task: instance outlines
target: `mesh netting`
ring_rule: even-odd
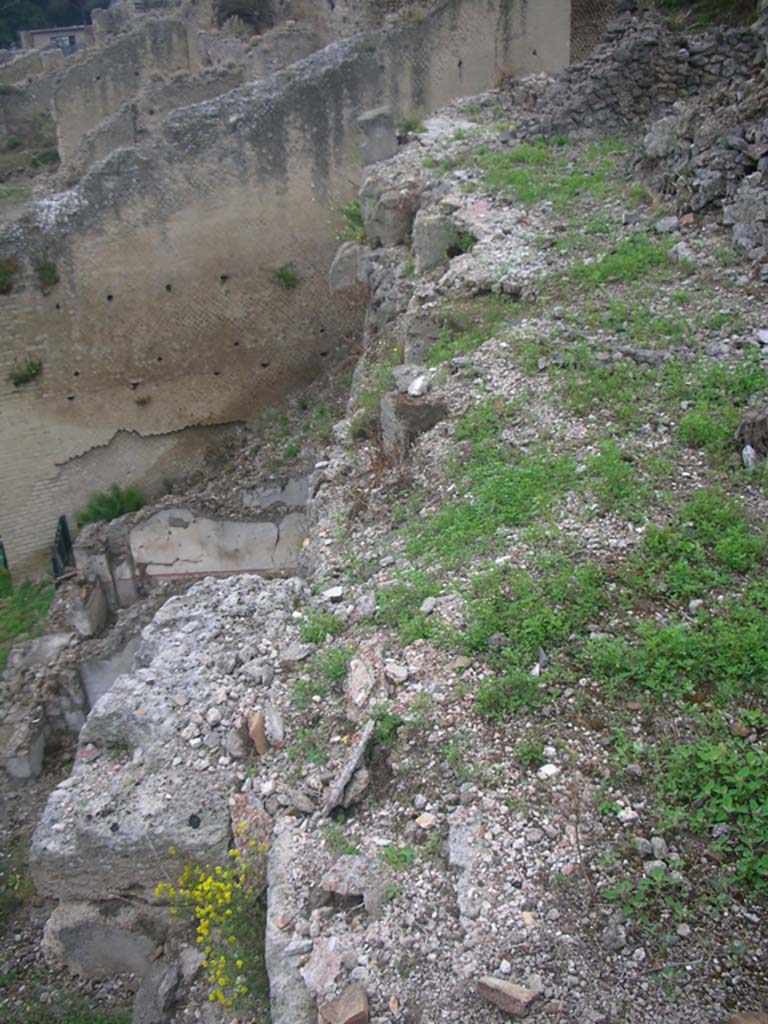
[[[585,59],[599,40],[609,20],[615,16],[618,8],[618,0],[572,0],[571,27],[571,47],[570,54],[571,64]]]

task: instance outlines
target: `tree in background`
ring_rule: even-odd
[[[97,7],[105,7],[109,5],[109,0],[0,0],[0,46],[4,47],[18,45],[18,34],[20,30],[90,23],[90,11]]]

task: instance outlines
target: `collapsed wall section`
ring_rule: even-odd
[[[519,74],[564,65],[568,56],[569,4],[545,0],[533,7],[524,0],[447,0],[429,17],[386,32],[335,44],[273,77],[170,115],[146,150],[122,149],[92,169],[76,188],[41,201],[0,236],[0,257],[15,268],[9,292],[0,298],[7,330],[0,356],[0,468],[5,485],[0,527],[13,569],[21,571],[42,558],[59,513],[73,514],[98,486],[89,465],[120,431],[134,438],[183,438],[188,427],[206,428],[249,419],[275,399],[314,377],[324,364],[356,344],[364,314],[361,299],[330,293],[327,278],[342,224],[338,206],[353,195],[361,175],[359,115],[386,102],[396,114],[437,109],[459,95],[476,93],[491,84],[500,67]],[[141,481],[155,472],[151,446],[131,445],[131,465],[122,465],[115,481]],[[42,368],[32,380],[15,387],[9,378],[29,358]],[[69,475],[66,467],[76,458],[78,473]],[[163,446],[163,458],[172,461],[171,446]]]

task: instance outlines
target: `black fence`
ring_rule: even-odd
[[[73,564],[73,546],[66,516],[63,515],[59,517],[54,540],[51,550],[51,559],[54,581],[58,581],[64,575]]]

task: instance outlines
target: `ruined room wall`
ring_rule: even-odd
[[[67,181],[72,183],[78,180],[91,164],[108,156],[114,149],[141,143],[162,121],[166,115],[182,106],[192,105],[228,92],[245,82],[245,74],[243,69],[207,69],[197,75],[181,72],[168,79],[151,80],[137,96],[82,137],[76,151],[72,152],[65,173]]]
[[[47,75],[34,78],[24,85],[20,85],[11,93],[0,95],[0,146],[5,145],[10,136],[24,137],[37,126],[43,123],[50,123],[52,136],[51,100],[56,84],[55,76]]]
[[[190,53],[187,25],[173,18],[146,21],[140,29],[116,39],[101,49],[93,51],[64,73],[54,93],[53,110],[57,128],[59,154],[64,165],[72,158],[83,136],[135,95],[152,74],[188,70],[195,65],[195,59]]]
[[[19,55],[7,63],[0,65],[0,84],[12,85],[25,81],[32,76],[41,74],[44,70],[42,53],[30,51]]]
[[[0,256],[16,258],[20,270],[11,294],[0,296],[0,312],[9,327],[0,349],[0,471],[4,484],[0,529],[14,568],[30,567],[45,552],[57,514],[78,508],[104,481],[90,467],[116,433],[175,441],[190,426],[205,428],[249,419],[271,401],[314,377],[327,362],[356,344],[362,320],[361,303],[330,292],[327,277],[342,224],[337,208],[355,192],[361,177],[359,114],[388,101],[396,112],[435,109],[458,95],[474,93],[492,83],[499,68],[528,72],[545,59],[553,69],[567,60],[569,12],[559,0],[540,0],[534,16],[526,0],[448,0],[428,20],[404,24],[396,32],[337,43],[279,74],[167,117],[156,140],[145,149],[120,150],[93,168],[75,189],[39,202],[0,237]],[[128,465],[114,466],[114,481],[141,480],[154,470],[156,452],[138,442]],[[11,366],[29,354],[43,362],[40,378],[14,389],[6,379]],[[55,263],[61,281],[44,294],[35,276],[33,261],[44,254]],[[290,261],[300,277],[298,287],[287,291],[274,280],[274,269]],[[79,473],[67,474],[74,459]]]

